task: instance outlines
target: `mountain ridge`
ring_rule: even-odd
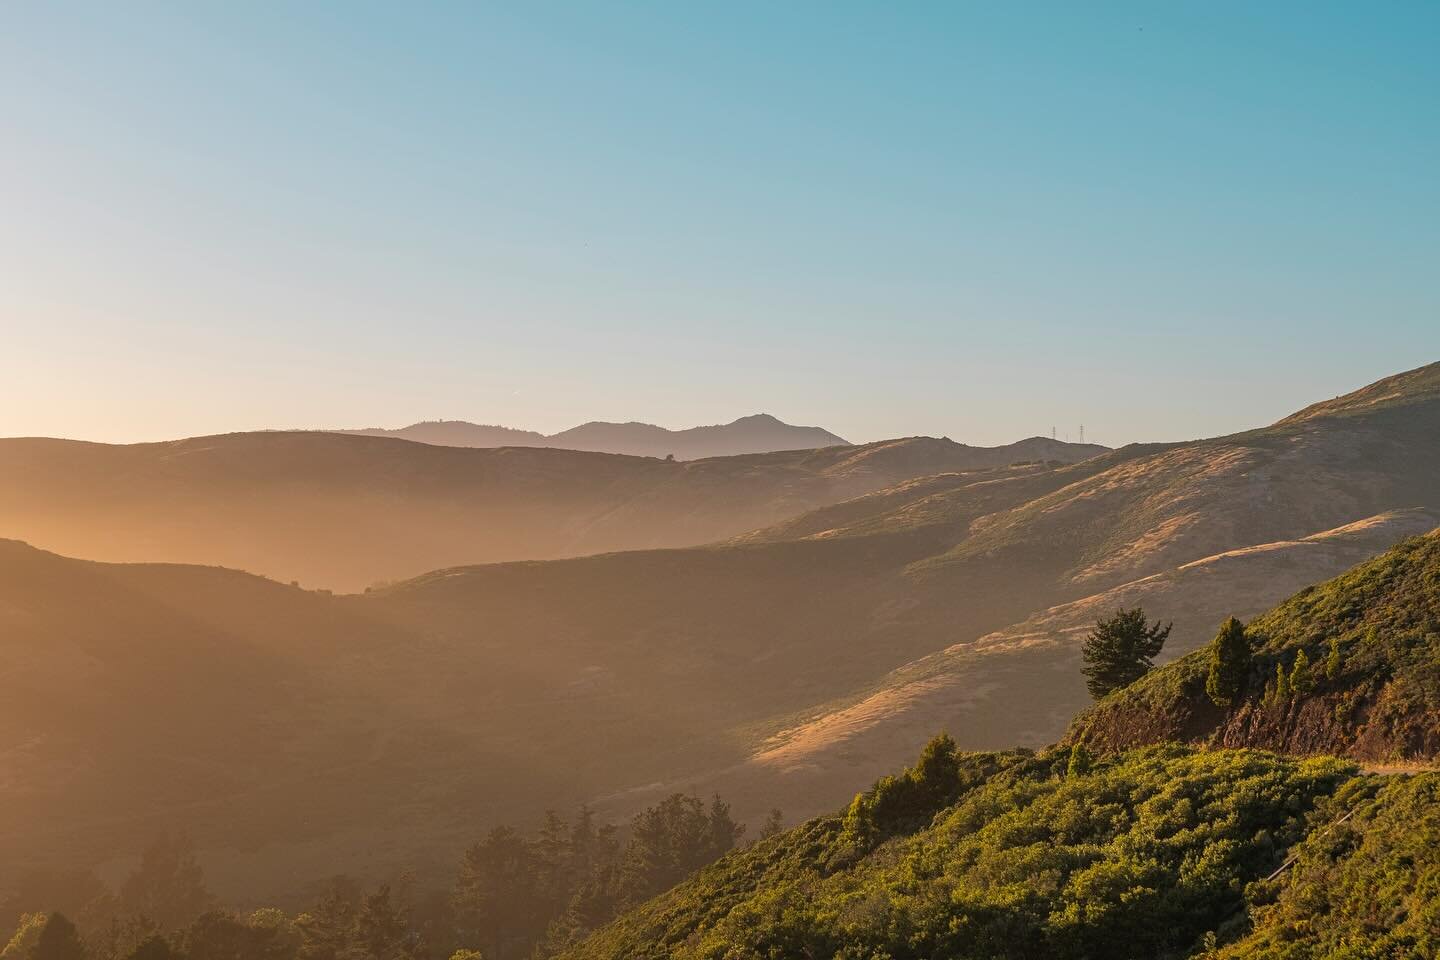
[[[24,570],[41,562],[27,553],[0,582],[0,615],[33,704],[63,702],[70,637],[98,637],[142,661],[164,664],[159,641],[214,655],[167,675],[179,686],[226,669],[212,637],[274,651],[295,675],[283,698],[258,683],[215,738],[253,731],[235,767],[211,751],[174,750],[166,761],[194,774],[189,787],[120,780],[121,771],[92,761],[126,721],[125,706],[150,688],[106,690],[64,741],[34,739],[30,714],[0,699],[0,724],[26,746],[27,794],[0,791],[0,810],[16,825],[53,813],[47,837],[100,816],[142,828],[162,806],[195,835],[217,872],[267,879],[377,870],[399,856],[432,873],[480,823],[515,822],[542,797],[557,809],[588,800],[617,820],[654,801],[656,791],[720,789],[740,819],[757,823],[774,804],[795,818],[835,807],[946,726],[964,748],[1057,740],[1086,694],[1074,663],[1075,629],[1100,604],[1137,599],[1175,625],[1171,655],[1203,642],[1240,596],[1259,613],[1301,584],[1327,578],[1416,531],[1440,506],[1440,397],[1221,438],[1113,451],[1072,464],[1029,463],[970,470],[946,469],[971,455],[958,445],[928,439],[676,463],[549,450],[469,451],[374,438],[272,434],[231,447],[214,441],[139,452],[145,470],[83,461],[48,476],[90,497],[89,477],[233,476],[248,489],[269,470],[289,476],[301,451],[328,449],[327,472],[353,478],[356,450],[395,452],[398,484],[374,502],[421,484],[413,459],[482,464],[528,491],[546,477],[539,463],[588,457],[620,483],[633,467],[693,479],[698,503],[710,504],[736,478],[777,477],[778,523],[706,545],[442,568],[363,595],[333,597],[219,572],[185,573],[172,567],[98,568],[52,560],[43,579]],[[139,593],[136,609],[184,611],[186,621],[107,618],[105,606],[84,602],[99,575]],[[246,791],[246,782],[293,783],[306,758],[330,756],[304,788],[305,818],[291,816],[296,798]],[[662,483],[593,519],[627,529],[675,492]],[[191,698],[167,694],[167,722],[198,737],[220,720]],[[853,483],[858,495],[794,510],[809,483]],[[33,855],[35,839],[13,830],[0,842],[0,856]],[[261,821],[283,839],[250,848]],[[341,652],[340,667],[307,658],[306,650]],[[185,499],[167,490],[162,518],[183,510]],[[188,788],[206,807],[165,806]],[[251,444],[276,444],[287,456],[255,458]],[[243,514],[245,497],[230,493],[216,503]],[[79,834],[62,845],[70,857],[87,848]],[[104,798],[100,810],[78,810],[82,796]],[[24,589],[24,582],[50,583],[48,595]],[[213,595],[196,609],[198,583]]]
[[[1033,456],[1033,443],[987,449],[922,438],[674,462],[645,457],[553,448],[464,448],[348,434],[271,431],[217,435],[158,443],[119,445],[41,438],[0,439],[0,532],[66,554],[115,561],[173,561],[238,567],[282,579],[352,591],[446,566],[695,545],[724,539],[920,475],[1002,466]],[[1067,461],[1087,458],[1092,448],[1058,444],[1045,455]]]
[[[460,421],[426,421],[399,428],[371,428],[331,431],[340,433],[393,437],[440,445],[470,447],[531,446],[690,460],[710,457],[851,445],[848,441],[820,427],[790,425],[769,414],[761,413],[742,417],[726,424],[706,425],[674,430],[639,421],[618,422],[592,421],[549,435],[534,431]]]

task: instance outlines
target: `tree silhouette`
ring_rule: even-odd
[[[74,924],[61,913],[53,913],[48,916],[29,954],[28,960],[85,960],[86,949]]]
[[[140,864],[121,886],[120,903],[124,911],[147,918],[164,930],[175,930],[185,927],[203,914],[215,908],[216,900],[205,886],[203,870],[197,861],[193,842],[187,836],[166,834],[159,837],[144,851]]]

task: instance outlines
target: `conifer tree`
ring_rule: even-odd
[[[1291,672],[1289,685],[1292,693],[1297,694],[1309,693],[1313,686],[1313,680],[1310,673],[1310,664],[1308,656],[1304,649],[1300,649],[1297,653]]]
[[[1276,704],[1283,704],[1291,698],[1291,691],[1289,675],[1285,669],[1283,661],[1277,661],[1274,688],[1274,700]]]
[[[1335,679],[1339,674],[1342,667],[1342,657],[1338,637],[1331,637],[1328,653],[1325,664],[1325,671],[1327,679]]]
[[[1087,677],[1087,689],[1097,701],[1112,691],[1132,683],[1153,668],[1153,658],[1161,651],[1173,625],[1147,624],[1145,612],[1139,607],[1130,610],[1118,610],[1114,616],[1099,621],[1084,642],[1082,673]]]
[[[1210,648],[1209,667],[1206,683],[1206,692],[1214,703],[1221,706],[1231,706],[1243,693],[1251,670],[1252,654],[1250,639],[1246,634],[1244,626],[1238,619],[1232,616],[1223,623]]]

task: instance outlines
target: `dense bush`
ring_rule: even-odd
[[[823,820],[719,863],[598,934],[571,954],[578,958],[678,957],[699,960],[755,960],[787,957],[890,958],[1113,957],[1116,943],[1124,943],[1127,956],[1155,956],[1192,949],[1221,922],[1245,908],[1244,886],[1277,867],[1286,848],[1305,834],[1311,809],[1353,774],[1353,768],[1336,760],[1296,760],[1250,751],[1199,752],[1160,746],[1070,773],[1068,752],[1011,765],[964,793],[925,828],[890,840],[847,860],[853,832],[845,825]]]
[[[1289,873],[1255,895],[1275,902],[1254,909],[1254,933],[1217,953],[1228,960],[1427,960],[1440,956],[1440,773],[1410,777],[1362,778],[1344,788],[1330,808],[1342,818],[1340,811],[1353,812],[1347,821],[1319,827],[1294,851],[1298,861]]]

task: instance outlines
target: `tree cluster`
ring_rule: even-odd
[[[407,877],[369,889],[345,877],[331,879],[309,908],[292,915],[273,907],[243,916],[223,911],[207,888],[192,844],[182,837],[161,837],[146,850],[138,867],[114,894],[90,872],[29,874],[0,906],[0,924],[12,932],[0,953],[0,960],[476,960],[517,960],[547,957],[575,943],[622,911],[653,897],[736,847],[745,831],[718,796],[708,803],[677,793],[638,814],[623,831],[601,822],[584,806],[571,821],[547,811],[539,830],[529,837],[508,826],[497,826],[463,853],[454,889],[417,897]],[[780,831],[780,813],[774,810],[764,829],[768,835]]]

